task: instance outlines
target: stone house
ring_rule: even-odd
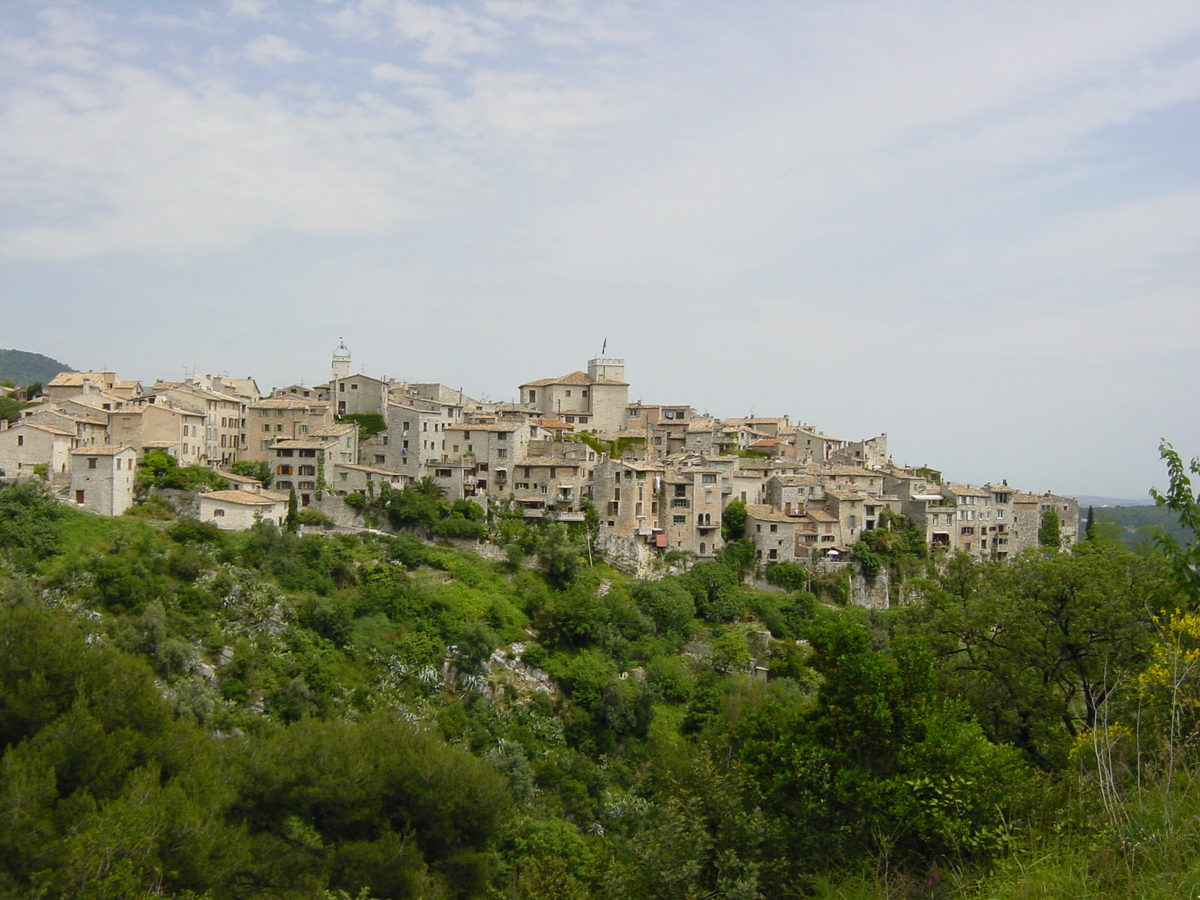
[[[992,520],[988,525],[990,558],[1001,560],[1006,559],[1015,549],[1013,532],[1015,520],[1013,501],[1015,492],[1006,483],[988,484],[983,487],[991,494],[989,506],[992,512]]]
[[[829,461],[835,464],[863,467],[870,469],[885,466],[889,462],[887,433],[861,441],[847,443],[831,451],[829,455]]]
[[[46,465],[48,475],[65,475],[70,469],[70,452],[77,444],[75,431],[18,419],[13,425],[0,430],[0,468],[8,478],[28,477],[35,474],[35,466]]]
[[[774,563],[807,561],[810,549],[801,542],[801,528],[812,521],[802,515],[789,515],[769,505],[751,504],[746,506],[746,537],[755,544],[755,556],[761,566]]]
[[[204,416],[204,424],[200,438],[202,446],[201,464],[217,467],[225,467],[239,459],[248,442],[246,408],[247,404],[243,399],[231,395],[208,390],[193,382],[184,382],[171,386],[157,387],[151,395],[156,403],[166,400],[171,407],[199,413]]]
[[[683,549],[701,558],[713,556],[723,545],[721,530],[725,494],[721,491],[720,474],[716,469],[704,466],[688,466],[670,469],[664,481],[664,496],[660,502],[660,525],[668,535],[670,544],[675,549]],[[681,507],[680,499],[687,499],[689,506]],[[669,510],[670,522],[665,519]],[[681,514],[686,518],[680,522]]]
[[[162,449],[174,456],[181,466],[201,465],[206,461],[204,435],[206,416],[192,408],[174,406],[169,400],[152,397],[145,400],[126,403],[108,413],[108,440],[113,444],[135,447],[141,456],[147,449]]]
[[[332,403],[335,416],[341,416],[351,414],[367,414],[372,413],[387,417],[388,411],[390,382],[362,374],[354,375],[334,376],[326,386],[322,386],[322,399]]]
[[[74,503],[103,516],[120,516],[133,504],[136,479],[137,452],[133,447],[109,445],[77,448],[71,451],[71,470],[70,495]]]
[[[387,409],[385,432],[374,436],[362,446],[361,463],[403,473],[417,480],[425,476],[429,463],[449,460],[448,445],[441,431],[460,422],[461,408],[434,401],[415,397],[401,402],[390,402]]]
[[[1063,550],[1068,549],[1078,541],[1078,501],[1073,498],[1056,495],[1050,492],[1039,494],[1015,491],[1012,498],[1014,525],[1012,539],[1013,552],[1018,553],[1027,549],[1039,546],[1038,535],[1044,513],[1054,510],[1058,516]]]
[[[825,481],[812,475],[780,475],[776,474],[767,479],[763,492],[764,502],[788,515],[802,515],[808,506],[813,505],[819,508],[824,508],[825,494]]]
[[[115,372],[66,372],[60,373],[44,386],[44,393],[53,402],[72,398],[81,394],[96,391],[108,394],[118,401],[131,400],[141,394],[141,385],[136,381],[123,380],[118,378]]]
[[[74,433],[76,437],[75,446],[97,445],[109,443],[108,434],[108,416],[100,417],[96,415],[69,412],[55,404],[49,404],[24,411],[20,421],[32,424],[39,424]]]
[[[260,521],[269,521],[282,528],[286,523],[289,495],[258,489],[254,490],[227,490],[204,493],[199,497],[200,521],[211,522],[221,529],[234,531],[247,529]]]
[[[627,427],[628,384],[625,380],[625,365],[622,359],[598,357],[588,361],[588,372],[574,372],[559,378],[548,378],[522,384],[519,389],[522,403],[539,411],[542,417],[557,418],[577,427],[598,432],[622,431]]]
[[[988,527],[992,524],[990,503],[992,495],[988,490],[949,482],[941,487],[941,494],[955,509],[955,521],[951,536],[953,549],[962,551],[978,558],[986,558],[990,556]]]
[[[313,431],[330,428],[335,424],[329,403],[315,400],[306,401],[287,397],[275,397],[250,403],[247,408],[247,423],[248,445],[241,458],[248,460],[268,462],[271,456],[270,449],[277,440],[303,440]]]
[[[355,464],[357,444],[357,427],[350,424],[312,431],[305,440],[277,440],[270,449],[270,463],[274,479],[272,486],[274,490],[285,494],[296,489],[299,505],[306,507],[322,497],[323,493],[337,488],[330,480],[333,476],[335,466]]]
[[[412,481],[408,476],[393,471],[355,464],[338,463],[333,466],[333,474],[330,484],[333,491],[342,495],[355,492],[367,494],[378,492],[380,486],[385,484],[397,490],[402,489]]]

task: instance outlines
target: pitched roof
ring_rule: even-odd
[[[536,387],[558,385],[577,385],[586,386],[591,384],[591,380],[586,373],[580,371],[576,371],[557,378],[546,378],[524,383],[519,387]]]
[[[305,400],[289,397],[278,397],[253,402],[248,405],[248,409],[305,409],[315,406],[327,408],[331,405],[326,401]]]
[[[81,456],[113,456],[127,450],[137,453],[134,448],[130,446],[104,445],[77,448],[72,450],[70,454]]]
[[[208,500],[246,505],[258,506],[271,505],[288,501],[288,497],[276,493],[265,491],[231,490],[223,490],[200,494],[200,500]]]
[[[17,420],[19,421],[10,426],[9,431],[19,428],[30,428],[60,436],[75,437],[75,432],[68,431],[51,426]]]
[[[794,525],[800,517],[798,516],[790,516],[780,511],[769,505],[762,505],[752,504],[746,506],[746,515],[747,519],[754,519],[759,521],[793,523]]]

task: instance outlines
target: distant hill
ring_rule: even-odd
[[[1193,538],[1180,524],[1177,514],[1166,508],[1153,505],[1132,505],[1128,506],[1094,506],[1095,518],[1103,536],[1106,531],[1130,547],[1149,545],[1155,532],[1160,528],[1173,535],[1182,542]],[[1087,517],[1087,506],[1080,503],[1080,533],[1082,537]]]
[[[44,385],[60,372],[67,371],[75,371],[73,368],[41,354],[13,349],[0,349],[0,381],[11,381],[20,388],[36,382]]]

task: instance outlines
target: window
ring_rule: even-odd
[[[575,422],[575,416],[569,415],[565,417],[568,424],[574,424]]]
[[[769,527],[769,531],[772,533],[778,533],[778,528],[777,524],[773,523]]]
[[[264,409],[260,409],[259,412],[260,417],[268,417],[270,414],[270,410]]]
[[[573,393],[569,389],[565,391],[565,396],[567,397],[571,397]]]
[[[674,515],[672,518],[673,524],[677,525],[681,525],[686,524],[687,518],[685,515]]]
[[[97,469],[97,462],[98,462],[97,458],[88,458],[87,468],[92,469]]]
[[[435,477],[448,478],[452,476],[452,470],[448,469],[435,469]]]
[[[702,474],[702,482],[708,484],[716,483],[717,478],[716,474]]]
[[[309,465],[303,465],[298,467],[298,474],[304,476],[315,476],[316,472],[315,466]]]
[[[289,475],[293,474],[293,467],[290,465],[278,465],[276,470],[276,474],[283,475]]]
[[[497,458],[502,459],[507,458],[507,450],[504,448],[498,448],[496,452]]]
[[[351,385],[351,389],[352,391],[357,390],[359,389],[359,385],[356,383],[352,383]]]
[[[17,446],[24,446],[24,435],[18,435],[17,440]]]
[[[213,510],[213,517],[224,517],[226,514],[226,510],[217,508]]]
[[[301,490],[315,490],[315,483],[313,482],[302,481],[298,483],[298,488]]]
[[[271,430],[271,425],[269,424],[265,424],[261,427],[263,432],[268,432],[268,434]]]
[[[528,393],[528,401],[533,404],[536,400],[536,391],[530,390]]]
[[[299,425],[299,433],[306,434],[309,432],[309,427],[306,425]]]
[[[338,388],[340,393],[341,392],[345,392],[346,387],[344,383],[339,383]]]

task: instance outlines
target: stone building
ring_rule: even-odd
[[[250,403],[247,408],[247,447],[241,458],[253,461],[269,461],[271,456],[270,449],[277,440],[302,440],[315,431],[332,427],[335,423],[329,403],[315,400],[302,400],[290,397],[277,397]]]
[[[539,411],[543,417],[558,418],[579,428],[599,432],[620,431],[627,428],[628,384],[625,380],[625,365],[623,359],[597,357],[589,361],[587,373],[577,371],[558,378],[548,378],[522,384],[519,389],[522,403]]]
[[[70,452],[76,445],[76,431],[23,420],[19,420],[11,426],[0,429],[0,470],[9,478],[33,476],[37,466],[43,465],[47,466],[47,474],[66,474],[70,468]]]
[[[201,521],[211,522],[223,530],[246,530],[261,521],[269,521],[282,528],[286,523],[290,496],[260,489],[248,490],[225,490],[201,494],[199,500],[200,510],[199,517]]]
[[[103,516],[120,516],[133,504],[138,453],[133,447],[109,445],[77,448],[71,452],[71,471],[70,496],[76,504]]]

